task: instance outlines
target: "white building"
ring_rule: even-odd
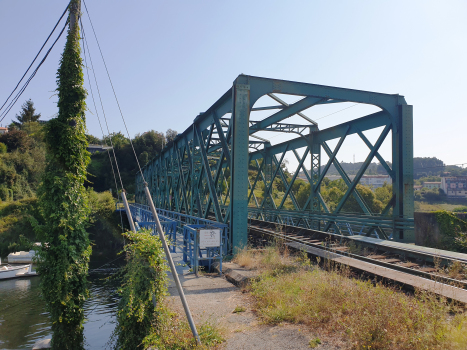
[[[8,128],[4,127],[0,127],[0,135],[4,134],[8,132]]]
[[[373,187],[373,188],[377,188],[382,187],[385,183],[390,184],[392,183],[392,178],[388,175],[363,175],[360,181],[360,184]]]
[[[361,178],[359,183],[362,185],[369,186],[375,188],[377,188],[382,187],[385,183],[390,184],[392,184],[392,180],[390,176],[388,175],[363,175]],[[336,180],[341,179],[341,176],[337,175],[327,175],[325,177],[332,181]],[[355,177],[355,175],[349,175],[350,181],[351,179],[352,182]]]
[[[430,189],[437,189],[441,188],[442,182],[423,182],[423,187]]]
[[[445,193],[448,197],[457,198],[467,198],[467,176],[448,176],[443,178],[442,176],[441,187]]]

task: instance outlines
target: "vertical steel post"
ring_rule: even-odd
[[[393,215],[395,220],[399,218],[414,218],[414,200],[413,177],[413,106],[409,105],[400,105],[398,119],[397,132],[393,131],[393,161],[394,165],[393,169],[395,173],[395,181],[393,189],[396,199]],[[400,230],[394,233],[394,239],[400,241],[411,243],[415,242],[414,230]]]
[[[180,281],[165,238],[155,207],[148,188],[148,185],[145,181],[144,185],[144,189],[148,203],[156,223],[156,227],[165,252],[170,269],[182,303],[191,329],[194,337],[197,339],[198,344],[201,344],[199,336],[195,325],[187,302]]]
[[[271,183],[274,179],[272,178],[274,173],[273,168],[273,162],[272,158],[274,155],[270,154],[272,153],[268,151],[268,148],[266,144],[265,147],[265,155],[263,159],[264,165],[263,170],[264,168],[265,190],[264,194],[264,198],[265,204],[264,202],[263,208],[269,209],[273,209],[275,208],[273,203],[272,202],[272,193],[271,194],[267,192],[269,188]],[[272,187],[271,188],[271,192],[272,192]]]
[[[311,137],[312,142],[310,154],[311,156],[311,172],[310,176],[312,183],[310,184],[311,192],[310,209],[313,214],[317,214],[321,211],[319,198],[320,188],[316,188],[320,177],[320,164],[321,144],[314,142],[313,137]],[[320,220],[312,220],[312,228],[316,230],[320,230]],[[304,207],[303,210],[307,210]]]
[[[123,189],[121,193],[123,202],[127,216],[131,230],[135,233],[136,233],[136,229],[135,228],[134,223],[127,200],[126,195],[125,189],[124,191]]]
[[[232,248],[234,254],[247,245],[248,213],[248,165],[249,155],[248,151],[249,141],[249,125],[250,103],[250,87],[246,76],[241,76],[234,82],[233,89],[233,111],[232,115],[233,129],[231,164],[231,194],[230,211],[231,215],[230,226],[230,230],[232,238]]]

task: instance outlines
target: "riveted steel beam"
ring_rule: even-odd
[[[412,106],[408,106],[403,96],[250,76],[240,75],[234,82],[231,88],[208,109],[194,118],[193,125],[180,134],[162,150],[161,154],[146,165],[143,170],[148,181],[155,204],[165,209],[171,208],[202,217],[214,216],[219,220],[228,223],[233,250],[238,250],[246,244],[248,204],[255,207],[257,217],[272,218],[280,223],[285,214],[284,209],[300,212],[298,224],[322,229],[339,231],[340,220],[349,220],[353,226],[358,221],[373,229],[379,225],[373,218],[384,214],[384,225],[380,226],[387,232],[390,221],[394,228],[393,239],[413,242],[413,142],[412,138],[413,118]],[[381,214],[373,213],[358,191],[356,186],[365,170],[375,157],[392,178],[393,197]],[[317,105],[346,102],[367,104],[379,107],[380,111],[321,130],[317,128],[317,123],[302,112]],[[338,205],[340,211],[350,196],[354,197],[365,215],[350,218],[342,213],[331,214],[320,192],[322,183],[332,164],[347,184],[347,190]],[[357,134],[369,148],[370,153],[356,177],[352,182],[337,159],[339,150],[347,145],[344,141],[352,134]],[[365,131],[383,127],[386,133],[392,132],[392,162],[387,161],[379,151],[379,142],[374,145],[365,137]],[[302,209],[299,204],[292,189],[298,178],[298,173],[303,170],[310,185],[310,193]],[[289,175],[280,168],[286,152],[292,152],[299,163],[297,169]],[[259,132],[272,132],[289,133],[291,140],[273,145]],[[274,202],[275,190],[274,182],[283,184],[285,191],[278,208]],[[142,180],[136,176],[136,201],[145,201]],[[250,111],[268,111],[274,113],[261,119],[250,120]],[[267,96],[276,102],[268,106],[255,107],[256,102],[263,96]],[[250,161],[257,165],[254,181],[250,181],[248,174]],[[263,198],[254,194],[259,182],[263,182],[265,186]],[[300,116],[304,122],[296,124],[283,121],[294,115]],[[285,94],[302,97],[296,102],[287,104]],[[321,148],[330,157],[329,161],[321,166]],[[339,139],[337,147],[332,152],[327,143],[333,139]],[[311,159],[310,174],[305,167],[308,152]],[[298,156],[297,149],[306,149],[304,156]]]

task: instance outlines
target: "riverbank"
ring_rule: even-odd
[[[33,243],[39,241],[36,235],[32,224],[32,220],[36,220],[41,225],[41,217],[38,211],[36,198],[29,198],[16,201],[8,201],[0,202],[0,258],[5,259],[9,253],[20,251],[29,251],[32,247]],[[115,211],[115,200],[109,192],[105,192],[97,193],[90,189],[87,192],[91,213],[89,219],[89,226],[87,229],[90,238],[93,244],[93,249],[97,251],[97,254],[105,254],[104,251],[118,251],[122,249],[123,245],[123,239],[121,235],[121,226],[128,230],[128,222],[126,216]]]
[[[304,252],[297,255],[291,255],[285,247],[269,247],[259,250],[245,250],[235,257],[235,261],[250,272],[254,271],[257,275],[247,289],[254,300],[255,312],[263,324],[271,325],[294,324],[311,333],[317,338],[310,338],[310,347],[327,348],[323,337],[330,337],[335,341],[341,341],[340,349],[451,349],[464,349],[467,342],[467,316],[465,312],[465,305],[454,303],[425,292],[416,291],[414,295],[409,295],[396,288],[384,285],[375,281],[365,281],[353,276],[348,268],[325,263],[324,267],[320,267],[310,261]]]

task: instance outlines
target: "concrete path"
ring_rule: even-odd
[[[306,327],[298,325],[283,325],[275,326],[263,325],[253,312],[254,304],[251,296],[247,293],[243,293],[241,289],[227,281],[225,277],[218,274],[201,274],[197,277],[183,264],[182,255],[178,247],[176,253],[172,253],[187,301],[196,324],[199,325],[207,321],[219,326],[226,340],[219,348],[228,350],[247,349],[281,350],[288,349],[310,349],[309,343],[311,339],[315,339],[316,335],[312,334],[305,330]],[[183,316],[184,312],[173,279],[168,286],[170,295],[168,298],[169,304]],[[347,349],[329,338],[327,340],[320,337],[322,344],[315,348],[322,350]],[[236,307],[243,307],[245,312],[233,313]]]

